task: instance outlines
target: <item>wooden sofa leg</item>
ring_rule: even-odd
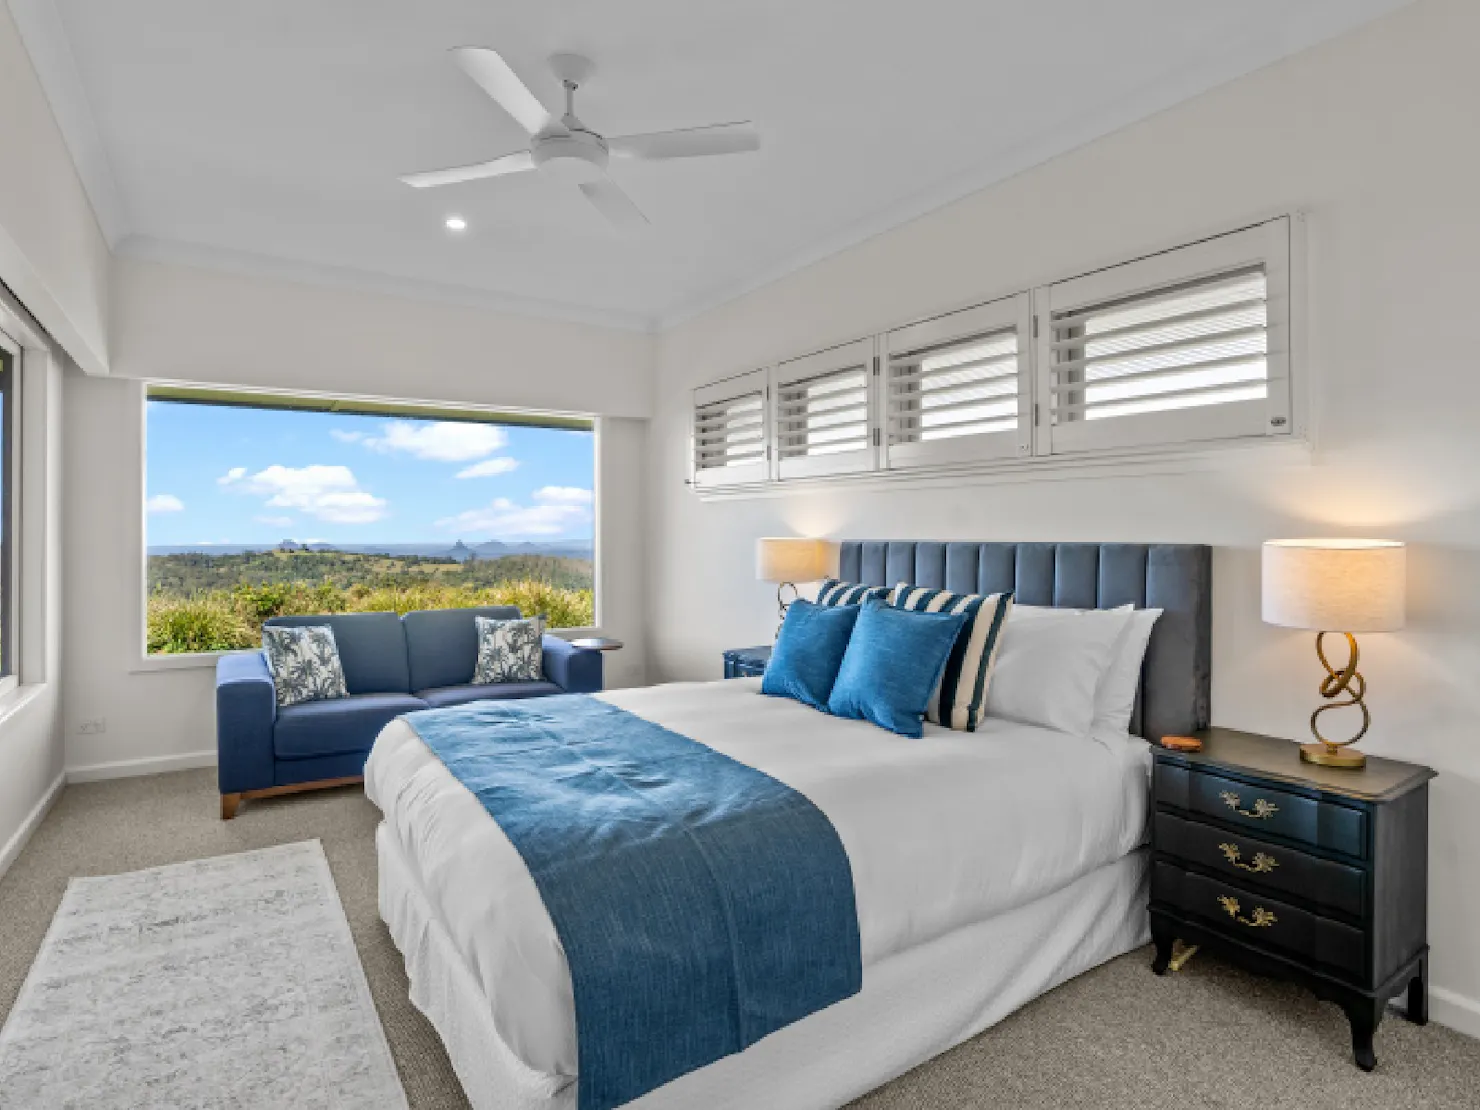
[[[221,820],[225,821],[232,820],[236,815],[243,797],[241,793],[221,794]]]

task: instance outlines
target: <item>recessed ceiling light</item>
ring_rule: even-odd
[[[445,223],[446,228],[453,231],[464,231],[467,227],[467,221],[461,216],[453,215],[446,218]]]

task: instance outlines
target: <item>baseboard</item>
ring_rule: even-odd
[[[59,774],[27,816],[17,830],[0,850],[0,876],[4,875],[25,846],[59,796],[66,782],[66,774]]]
[[[1444,988],[1431,986],[1429,992],[1429,1015],[1432,1020],[1471,1037],[1480,1039],[1480,1003],[1457,993]]]
[[[217,762],[217,752],[215,748],[176,755],[149,757],[66,768],[65,776],[68,783],[85,783],[120,778],[148,775],[215,766]]]

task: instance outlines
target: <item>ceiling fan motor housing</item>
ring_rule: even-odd
[[[606,144],[599,135],[584,129],[573,129],[565,132],[536,137],[532,145],[532,158],[537,169],[553,177],[575,183],[584,183],[602,178],[609,159],[609,152]]]

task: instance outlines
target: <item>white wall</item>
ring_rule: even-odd
[[[144,378],[578,411],[602,415],[598,440],[600,601],[603,632],[624,639],[628,649],[605,657],[609,685],[643,682],[646,660],[643,484],[647,455],[646,434],[653,340],[642,334],[481,311],[477,309],[119,258],[114,277],[113,376],[67,376],[66,578],[68,601],[65,635],[67,766],[72,778],[196,766],[215,757],[213,668],[157,670],[140,661],[141,626],[136,585],[141,579],[143,476],[139,443]],[[79,722],[104,717],[106,733],[80,735]]]
[[[1402,633],[1363,639],[1374,726],[1364,749],[1434,765],[1430,928],[1436,1015],[1480,1035],[1480,680],[1480,380],[1471,337],[1480,293],[1480,146],[1473,142],[1480,83],[1472,47],[1480,38],[1480,5],[1470,0],[1427,0],[1367,28],[1229,85],[810,267],[662,335],[652,437],[651,656],[655,678],[717,677],[723,648],[767,641],[774,628],[772,587],[753,581],[753,540],[760,535],[802,533],[853,538],[1188,541],[1215,544],[1214,722],[1298,737],[1305,731],[1319,673],[1308,636],[1260,624],[1257,547],[1264,538],[1293,534],[1370,533],[1411,543],[1410,626]],[[687,390],[696,384],[964,303],[1011,292],[1296,207],[1310,212],[1310,366],[1318,440],[1311,462],[1245,456],[1236,466],[1168,473],[867,489],[843,486],[779,497],[703,502],[686,489]]]
[[[0,8],[0,281],[77,362],[99,371],[106,369],[107,248],[8,9]],[[62,379],[60,364],[32,345],[24,356],[24,464],[20,476],[22,512],[22,689],[0,699],[0,874],[22,846],[59,784],[63,758],[59,706],[61,698],[60,636],[62,623],[60,566]],[[0,304],[0,324],[20,338],[29,328],[6,304]]]

